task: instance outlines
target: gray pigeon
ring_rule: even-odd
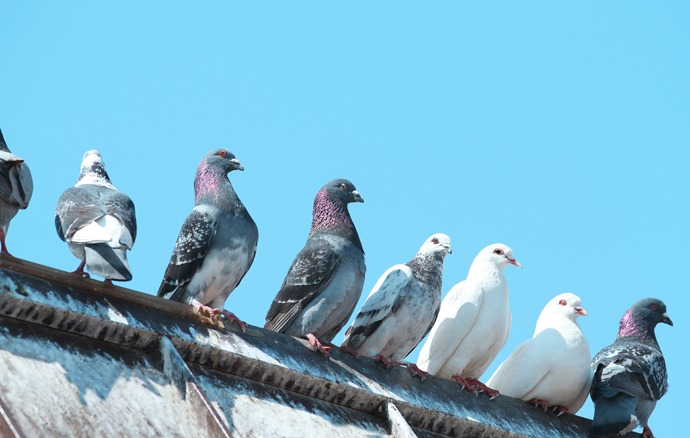
[[[361,295],[366,270],[363,250],[357,231],[348,211],[348,203],[364,201],[351,182],[345,179],[334,179],[322,187],[314,199],[313,218],[310,234],[304,247],[295,258],[279,291],[266,315],[266,329],[308,339],[314,348],[327,355],[331,346],[324,347],[321,342],[329,344],[350,318]]]
[[[601,350],[594,358],[591,364],[594,374],[590,395],[596,407],[590,433],[596,436],[623,435],[633,430],[639,425],[643,425],[643,438],[654,438],[647,423],[656,403],[667,392],[667,372],[664,358],[655,336],[655,327],[660,322],[673,325],[667,313],[665,304],[658,299],[646,298],[635,303],[622,317],[617,338],[613,344]]]
[[[134,204],[128,196],[120,192],[113,186],[105,169],[105,165],[99,152],[93,149],[84,154],[79,177],[75,187],[66,190],[59,198],[55,214],[55,225],[59,238],[67,243],[72,253],[82,261],[75,273],[86,277],[90,277],[84,270],[85,265],[90,272],[105,278],[107,283],[112,283],[112,280],[129,281],[132,277],[126,256],[126,250],[131,249],[136,238],[137,229]]]
[[[7,250],[5,241],[10,221],[17,213],[19,209],[26,209],[32,196],[33,186],[32,176],[28,167],[24,162],[24,160],[11,153],[5,141],[1,131],[0,132],[0,238],[1,252],[9,255]]]
[[[446,254],[451,253],[451,240],[446,234],[435,234],[428,238],[410,262],[393,266],[382,275],[372,290],[352,325],[347,331],[343,345],[360,353],[381,360],[386,366],[391,367],[396,364],[407,366],[413,374],[424,378],[428,375],[411,362],[400,362],[416,347],[432,328],[440,309],[442,294],[442,285],[443,263]]]
[[[244,170],[232,152],[223,148],[216,148],[207,153],[199,164],[194,181],[195,195],[195,206],[183,224],[175,245],[171,258],[158,291],[158,296],[192,305],[201,313],[215,320],[222,314],[231,322],[237,322],[243,331],[247,325],[228,310],[222,310],[229,295],[239,284],[252,265],[256,253],[258,240],[258,228],[234,190],[228,178],[228,173],[234,170]]]

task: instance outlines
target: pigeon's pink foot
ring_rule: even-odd
[[[547,410],[547,404],[545,401],[534,398],[530,400],[529,403],[534,403],[534,407],[536,408],[539,407],[543,407],[545,413]]]
[[[222,314],[230,323],[237,323],[243,333],[245,332],[247,327],[247,323],[241,320],[234,314],[233,313],[223,309]]]
[[[424,371],[417,367],[417,365],[413,363],[407,363],[402,365],[406,366],[409,369],[413,377],[414,375],[418,376],[423,381],[428,377],[428,373]]]
[[[467,379],[467,383],[468,382],[480,392],[484,392],[489,396],[491,401],[492,400],[494,399],[499,395],[499,391],[490,388],[478,380],[474,379]]]
[[[215,321],[220,317],[221,313],[220,309],[214,308],[204,305],[195,299],[192,304],[196,309],[198,313],[211,319]]]
[[[83,260],[77,269],[78,270],[73,271],[72,274],[76,274],[86,278],[90,278],[90,275],[84,271],[85,264],[86,264],[85,260]]]
[[[326,357],[330,357],[330,353],[331,347],[327,346],[324,346],[312,333],[308,333],[307,338],[309,342],[316,353],[317,350],[324,354]]]
[[[642,437],[645,438],[654,438],[654,436],[651,430],[648,426],[644,426],[643,431]]]
[[[105,279],[104,282],[104,284],[111,285],[113,285],[113,283],[111,279]]]
[[[469,378],[468,380],[464,379],[458,375],[454,375],[450,378],[457,382],[463,390],[466,389],[478,396],[478,394],[477,390],[473,387],[469,381]]]
[[[381,354],[379,353],[374,356],[377,362],[379,361],[383,363],[386,367],[388,369],[392,369],[395,365],[394,363],[386,358]]]
[[[325,343],[323,344],[333,349],[339,349],[344,352],[348,353],[355,356],[355,357],[359,357],[360,355],[359,353],[352,349],[344,345],[339,347],[337,345],[330,343]]]
[[[558,411],[557,417],[558,416],[560,416],[568,411],[568,409],[562,406],[556,405],[554,406],[553,407],[552,412],[554,412]]]
[[[1,245],[0,253],[13,257],[8,251],[5,244],[6,233],[1,229],[0,230],[0,247]]]

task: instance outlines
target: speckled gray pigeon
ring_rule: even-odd
[[[321,342],[329,344],[347,322],[360,298],[365,276],[364,252],[356,229],[348,210],[348,203],[364,201],[351,182],[345,179],[334,179],[321,188],[314,201],[312,227],[306,244],[295,258],[279,291],[266,315],[266,329],[308,339],[313,347],[328,356],[331,346],[323,346]]]
[[[658,299],[646,298],[635,303],[622,317],[617,338],[613,344],[601,350],[592,361],[592,367],[594,374],[590,395],[595,405],[595,411],[590,433],[596,436],[623,435],[633,430],[639,425],[643,426],[643,438],[653,438],[652,432],[648,426],[648,420],[657,402],[667,392],[667,372],[664,358],[656,339],[655,328],[658,323],[673,324],[667,313],[665,304]]]
[[[195,195],[195,207],[184,222],[178,237],[169,263],[158,291],[158,296],[192,305],[201,313],[214,319],[223,314],[229,321],[238,323],[243,331],[247,325],[228,310],[222,310],[229,295],[239,284],[252,265],[256,253],[258,240],[258,228],[234,190],[228,178],[228,173],[234,170],[244,170],[232,152],[221,147],[207,153],[199,164],[194,181]]]
[[[66,190],[59,198],[55,214],[55,225],[59,237],[67,243],[72,253],[83,261],[74,273],[89,277],[83,270],[85,266],[92,273],[105,278],[107,283],[114,281],[130,281],[132,277],[125,252],[132,247],[136,238],[137,228],[134,204],[126,194],[120,192],[113,186],[105,169],[105,165],[99,151],[93,150],[84,154],[79,177],[75,187]]]
[[[0,240],[1,252],[9,255],[7,250],[5,241],[10,221],[17,213],[19,209],[26,209],[32,196],[33,186],[32,177],[29,169],[24,160],[11,153],[5,141],[1,131],[0,132]]]
[[[451,253],[451,240],[447,235],[438,233],[428,238],[410,262],[393,266],[382,275],[372,290],[355,320],[346,333],[343,345],[359,353],[376,358],[389,367],[397,364],[407,366],[413,374],[425,378],[427,374],[412,363],[402,361],[421,341],[431,329],[439,312],[442,295],[443,262],[446,254]]]

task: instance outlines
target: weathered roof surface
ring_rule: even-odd
[[[335,351],[330,359],[312,352],[305,341],[250,326],[244,334],[235,326],[223,328],[207,324],[191,307],[9,257],[0,258],[0,436],[33,437],[123,437],[349,437],[586,437],[591,421],[570,414],[559,417],[530,407],[526,403],[500,395],[495,401],[459,389],[454,381],[432,377],[422,382],[404,369],[386,370],[372,360]]]

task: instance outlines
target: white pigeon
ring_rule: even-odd
[[[420,368],[433,375],[456,380],[461,387],[477,393],[476,389],[484,391],[493,399],[499,394],[477,380],[486,370],[505,344],[510,330],[511,318],[508,287],[503,271],[507,265],[521,266],[512,256],[513,250],[504,244],[492,244],[483,249],[474,260],[470,268],[467,279],[454,286],[443,300],[438,318],[420,353],[417,364]]]
[[[548,303],[540,314],[533,337],[520,344],[500,366],[486,384],[504,395],[532,402],[537,406],[541,406],[546,410],[547,406],[552,406],[559,416],[565,412],[575,413],[582,407],[589,393],[593,375],[590,365],[590,349],[585,336],[576,320],[580,315],[587,316],[587,312],[581,307],[581,299],[574,294],[566,293],[557,296]]]
[[[396,364],[407,366],[413,374],[425,378],[427,374],[418,369],[415,364],[403,361],[430,331],[439,312],[442,295],[442,285],[443,263],[446,254],[451,253],[451,240],[447,235],[439,233],[431,236],[427,239],[410,262],[393,266],[382,275],[372,290],[352,325],[347,331],[342,345],[364,355],[377,358],[389,367]]]

